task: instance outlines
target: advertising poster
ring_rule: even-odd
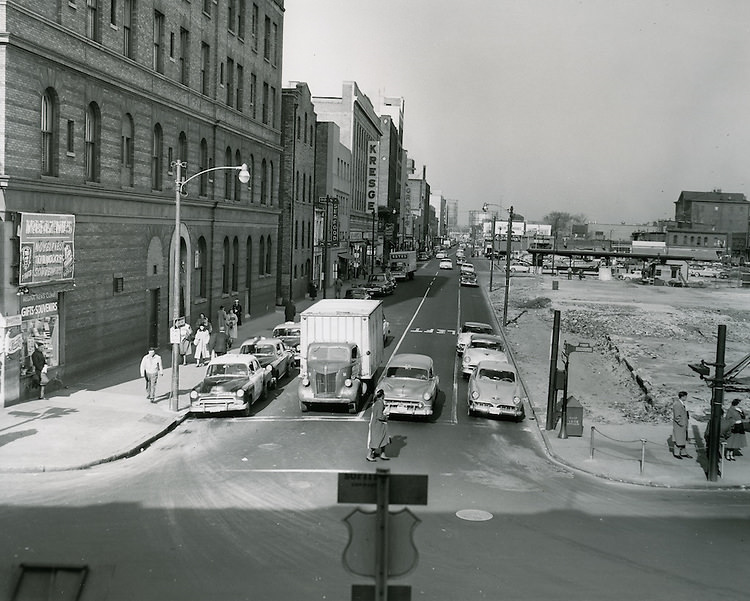
[[[21,213],[19,284],[24,285],[70,280],[74,278],[75,251],[74,247],[75,215],[33,213]]]

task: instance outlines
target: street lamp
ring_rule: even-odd
[[[493,212],[492,217],[492,229],[491,234],[492,244],[490,256],[490,275],[489,290],[491,293],[493,286],[493,277],[495,254],[495,236],[496,218],[496,214],[497,213]],[[502,209],[501,205],[490,203],[484,203],[482,207],[483,212],[488,212],[489,206],[494,206]]]
[[[172,303],[172,327],[177,329],[180,316],[180,263],[181,235],[180,230],[181,224],[180,207],[181,195],[187,195],[184,189],[188,182],[211,171],[224,170],[230,169],[239,171],[238,178],[244,185],[251,179],[246,164],[239,166],[224,166],[207,169],[199,172],[182,181],[182,168],[187,167],[187,163],[177,160],[171,163],[176,175],[175,184],[175,230],[172,269],[173,284]],[[169,405],[170,410],[175,411],[179,410],[179,337],[175,335],[172,339],[172,378]]]

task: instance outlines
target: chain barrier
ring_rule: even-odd
[[[598,432],[600,436],[614,442],[625,445],[626,444],[635,444],[640,443],[641,447],[640,449],[639,468],[640,474],[643,474],[645,463],[646,444],[661,447],[662,443],[653,442],[643,438],[632,440],[622,440],[614,438],[597,429],[595,426],[591,426],[590,443],[590,459],[594,460],[595,442],[594,432]]]

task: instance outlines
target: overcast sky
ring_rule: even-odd
[[[426,165],[430,187],[459,202],[459,223],[466,224],[469,210],[479,210],[484,201],[510,207],[532,221],[554,210],[585,214],[590,221],[641,223],[674,216],[674,203],[682,190],[747,192],[750,151],[750,0],[367,0],[285,0],[283,81],[307,81],[313,95],[340,96],[343,81],[355,81],[376,107],[381,94],[405,98],[404,145],[418,166]]]

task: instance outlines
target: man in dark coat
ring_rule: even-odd
[[[693,457],[685,452],[688,432],[689,413],[685,407],[684,400],[687,396],[687,392],[680,391],[677,398],[673,403],[673,454],[676,459],[689,458]]]
[[[45,389],[45,385],[42,381],[42,376],[43,370],[47,362],[44,354],[42,350],[43,348],[43,343],[36,343],[36,347],[31,356],[31,361],[34,368],[34,381],[40,388],[39,396],[40,400],[44,398]]]
[[[224,327],[220,327],[218,331],[212,334],[209,343],[209,350],[214,352],[216,356],[220,356],[226,354],[229,348],[229,338]]]
[[[240,304],[238,299],[235,299],[232,306],[229,310],[237,316],[237,326],[242,326],[242,308]]]
[[[296,315],[296,307],[294,303],[291,299],[287,299],[284,305],[285,309],[284,314],[285,312],[285,321],[289,322],[293,322]]]

